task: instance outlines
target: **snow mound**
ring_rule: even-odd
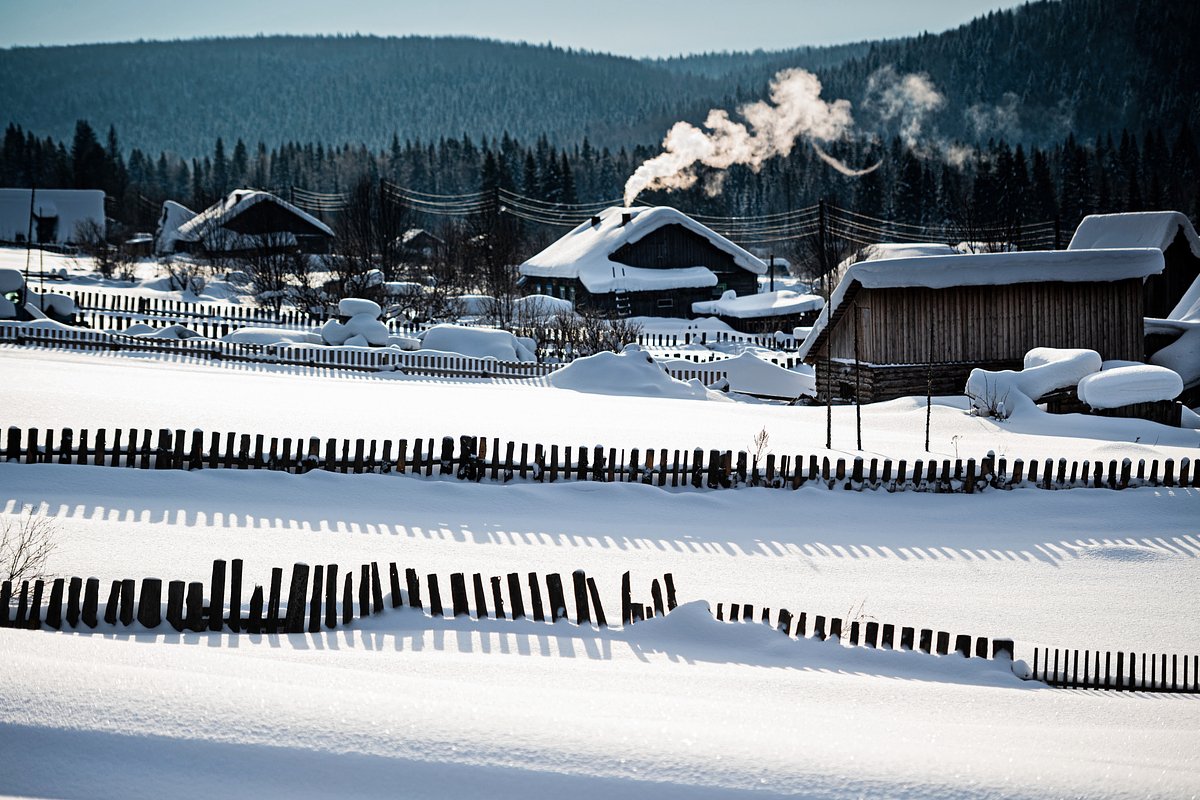
[[[21,272],[16,269],[0,269],[0,295],[8,292],[19,291],[24,287],[24,280]]]
[[[406,351],[414,351],[420,349],[421,342],[417,338],[398,335],[389,335],[387,345]]]
[[[802,294],[794,291],[784,290],[739,296],[732,290],[727,290],[718,300],[693,302],[692,307],[693,313],[705,315],[719,315],[742,319],[752,319],[765,317],[798,314],[818,310],[824,307],[824,299],[816,295]]]
[[[543,323],[548,322],[560,313],[573,313],[573,305],[571,301],[543,294],[532,294],[515,300],[513,304],[514,317],[521,320],[528,320]]]
[[[183,325],[175,324],[160,328],[139,335],[149,338],[181,340],[195,338],[202,338],[200,333]]]
[[[604,352],[576,360],[548,377],[548,381],[553,387],[591,393],[686,399],[709,399],[722,396],[718,393],[709,392],[698,380],[684,382],[671,377],[662,366],[636,344],[630,344],[620,353]]]
[[[320,329],[320,335],[323,342],[333,346],[386,346],[389,342],[389,332],[386,326],[379,320],[382,310],[379,304],[367,299],[359,298],[343,298],[339,303],[339,314],[349,318],[344,323],[338,320],[330,320]]]
[[[260,327],[248,327],[235,330],[221,338],[225,341],[243,344],[273,345],[278,344],[322,344],[321,337],[317,335],[295,330]]]
[[[46,293],[42,294],[29,294],[29,302],[36,305],[47,313],[63,318],[69,317],[75,314],[77,309],[74,299],[70,296],[58,293]]]
[[[796,370],[790,370],[746,352],[734,357],[719,361],[699,364],[684,360],[672,360],[664,363],[669,368],[679,370],[699,370],[708,369],[724,372],[727,377],[729,388],[735,392],[779,398],[796,398],[802,396],[815,396],[815,383],[811,367],[803,366]]]
[[[1149,365],[1123,366],[1094,373],[1083,377],[1078,384],[1078,395],[1080,400],[1095,409],[1111,409],[1140,403],[1155,402],[1175,399],[1183,390],[1183,381],[1177,373],[1164,367]]]
[[[1162,549],[1134,543],[1109,543],[1079,544],[1075,546],[1077,557],[1113,562],[1128,563],[1142,563],[1162,560],[1172,555]]]
[[[1025,355],[1023,370],[992,371],[975,369],[969,375],[965,390],[973,408],[980,413],[1007,418],[1019,407],[1032,407],[1035,400],[1055,390],[1077,385],[1084,377],[1100,371],[1103,361],[1097,351],[1081,349],[1034,348]]]
[[[443,324],[431,328],[421,334],[421,349],[453,353],[471,357],[484,358],[493,358],[503,361],[514,361],[529,362],[536,361],[536,357],[518,338],[508,331]]]

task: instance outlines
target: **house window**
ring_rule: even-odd
[[[719,283],[713,287],[712,292],[712,297],[715,299],[719,299],[724,293],[727,289],[727,284],[723,283]]]
[[[657,308],[661,310],[674,308],[674,298],[659,298],[657,301]]]

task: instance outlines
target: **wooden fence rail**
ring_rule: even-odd
[[[138,624],[152,631],[164,621],[177,632],[297,633],[336,629],[384,611],[403,607],[427,612],[431,617],[460,616],[478,619],[529,619],[540,622],[567,621],[604,628],[609,625],[596,581],[579,569],[570,574],[568,592],[560,574],[512,573],[497,576],[471,575],[452,573],[446,582],[434,574],[420,575],[411,567],[403,570],[393,561],[383,574],[377,561],[346,572],[339,585],[339,565],[294,564],[286,584],[283,568],[273,568],[269,585],[243,586],[243,560],[214,560],[210,583],[168,581],[165,597],[161,578],[112,580],[105,603],[101,603],[101,581],[96,577],[21,581],[19,588],[7,580],[0,584],[0,627],[27,629],[75,629]],[[669,613],[676,605],[671,574],[653,581],[651,604],[631,600],[629,572],[622,577],[622,625]],[[450,606],[446,607],[442,591],[448,587]],[[669,587],[665,606],[660,585]]]
[[[520,443],[476,436],[379,440],[276,436],[162,429],[23,429],[13,426],[5,431],[0,460],[24,464],[55,463],[150,469],[258,469],[303,473],[318,469],[344,473],[389,473],[448,476],[463,480],[554,482],[568,480],[716,489],[744,486],[795,489],[811,483],[832,489],[972,493],[1028,487],[1050,490],[1091,487],[1117,490],[1140,486],[1200,488],[1200,471],[1190,459],[1088,461],[1008,459],[989,453],[978,459],[856,459],[768,455],[762,462],[744,451],[689,449],[623,448]]]

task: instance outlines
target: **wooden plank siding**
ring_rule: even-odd
[[[712,297],[719,297],[724,290],[733,289],[738,295],[753,294],[757,291],[757,275],[737,265],[730,254],[716,247],[706,238],[681,225],[664,225],[635,242],[628,243],[617,249],[611,256],[611,260],[633,267],[657,269],[664,268],[706,267],[717,275],[719,285],[711,290]],[[688,308],[684,314],[691,314]]]
[[[928,359],[929,328],[932,323],[934,339],[933,360],[937,363],[1001,362],[1021,359],[1033,347],[1084,348],[1097,350],[1104,359],[1143,360],[1142,285],[1137,278],[1113,282],[1076,283],[1054,282],[1013,284],[1002,286],[968,286],[934,289],[915,287],[858,290],[836,319],[824,342],[831,358],[853,360],[855,308],[859,309],[862,328],[859,334],[859,357],[863,362],[878,365],[924,364]],[[823,346],[818,358],[827,355]]]

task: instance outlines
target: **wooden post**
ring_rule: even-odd
[[[120,580],[113,580],[105,609],[104,622],[109,625],[116,625],[118,616],[122,584]],[[21,603],[18,613],[23,628],[27,620],[26,598],[28,581],[23,581]]]
[[[161,593],[162,583],[161,579],[145,578],[142,582],[138,606],[137,617],[139,623],[145,627],[152,629],[157,627],[161,622]]]
[[[497,576],[491,576],[490,582],[493,598],[493,603],[496,619],[505,619],[505,610],[501,585],[501,579]]]
[[[371,604],[370,567],[366,564],[362,564],[360,570],[360,576],[358,592],[359,610],[358,618],[362,619],[371,615]]]
[[[67,622],[72,628],[77,628],[79,623],[82,580],[78,577],[71,577],[68,586],[68,596],[66,616]],[[4,614],[1,619],[6,621],[8,612],[7,596],[0,600],[0,614]]]
[[[583,570],[575,570],[572,575],[576,613],[576,624],[581,625],[591,622],[591,618],[587,588],[587,578]]]
[[[596,625],[601,628],[607,627],[607,621],[604,613],[596,583],[593,578],[587,577],[587,586],[594,612]]]
[[[337,564],[326,564],[325,613],[325,626],[329,629],[337,629],[337,602],[338,574],[339,568]]]
[[[230,590],[229,615],[228,620],[229,629],[235,633],[241,630],[242,583],[243,559],[233,559],[231,563]]]
[[[272,573],[268,598],[266,627],[266,633],[271,634],[277,633],[280,619],[279,615],[281,599],[282,568],[272,568]]]
[[[87,626],[93,629],[97,628],[98,622],[97,616],[98,608],[98,603],[99,581],[97,578],[88,578],[85,585],[83,608],[82,609],[82,619]]]
[[[452,574],[450,579],[451,583],[452,602],[453,616],[470,616],[469,602],[467,594],[464,573],[457,572]]]
[[[510,599],[511,615],[514,620],[525,617],[525,612],[519,573],[514,573],[507,574],[507,581]]]
[[[308,593],[309,573],[310,569],[308,565],[300,562],[294,564],[290,585],[286,613],[286,632],[291,633],[302,633],[304,629],[305,609]]]
[[[185,582],[177,580],[171,580],[168,585],[167,616],[167,621],[176,631],[181,632],[185,629],[184,618],[184,606]]]
[[[210,603],[208,613],[208,624],[211,631],[221,631],[223,624],[226,561],[218,559],[213,561]]]
[[[421,597],[421,592],[419,580],[416,570],[412,568],[408,568],[405,573],[408,596],[408,603],[409,607],[419,609],[423,608]]]
[[[437,575],[432,573],[427,575],[427,582],[429,595],[430,613],[432,617],[440,617],[444,616],[444,607],[443,607],[438,584]]]
[[[324,566],[319,564],[313,567],[312,591],[309,606],[309,617],[308,632],[315,633],[320,631],[322,616],[322,597],[324,589]]]
[[[205,627],[203,616],[204,612],[203,597],[204,588],[202,582],[190,582],[188,586],[186,602],[186,628],[194,632],[201,632]]]
[[[383,611],[383,601],[381,581],[378,565],[378,562],[373,561],[370,565],[371,587],[373,606],[373,613],[377,615]]]
[[[548,601],[550,606],[551,618],[551,622],[556,622],[561,618],[566,618],[566,613],[565,596],[561,576],[557,573],[551,573],[546,576]]]
[[[58,578],[53,580],[46,614],[46,624],[54,630],[61,630],[62,624],[62,604],[64,584],[64,579]],[[8,610],[6,605],[3,610],[3,614],[6,619]]]
[[[475,619],[486,619],[488,616],[488,609],[486,591],[482,576],[479,572],[472,575],[472,585],[475,602]]]
[[[652,603],[656,615],[659,616],[665,614],[663,599],[663,595],[660,583],[658,579],[653,579],[651,586]]]
[[[528,585],[530,592],[530,596],[531,610],[534,621],[544,622],[545,618],[539,581],[536,573],[530,572],[528,575]]]

